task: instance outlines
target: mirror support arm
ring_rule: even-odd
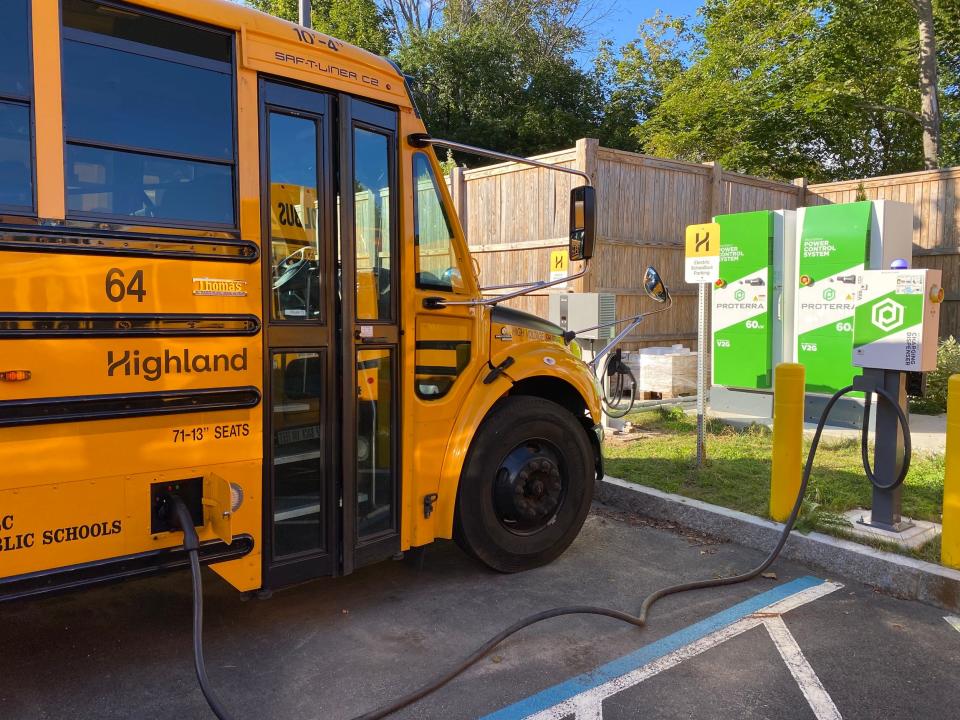
[[[487,292],[496,290],[500,290],[524,287],[539,286],[545,281],[537,280],[539,281],[530,281],[497,285],[480,287],[480,292]]]
[[[625,339],[632,330],[638,326],[647,316],[667,311],[672,307],[673,301],[671,296],[664,308],[640,314],[633,317],[601,324],[596,326],[579,330],[572,333],[573,337],[580,333],[617,325],[625,322],[630,323],[621,331],[601,350],[597,353],[588,365],[595,369],[597,362],[613,348]]]
[[[429,145],[436,145],[471,154],[509,162],[513,162],[579,176],[585,179],[588,185],[593,185],[591,176],[586,172],[562,166],[491,150],[453,141],[433,138],[423,133],[415,133],[408,136],[408,142],[415,147],[425,147]]]
[[[613,348],[621,342],[643,321],[645,315],[643,314],[636,317],[607,344],[604,348],[597,352],[587,365],[595,370],[600,360]]]
[[[490,298],[459,301],[450,301],[442,297],[429,297],[424,299],[423,304],[426,309],[438,309],[449,306],[484,306],[495,305],[500,302],[524,295],[537,290],[554,286],[584,276],[586,272],[586,262],[584,269],[577,273],[555,280],[538,282],[528,287],[524,287],[519,290]]]

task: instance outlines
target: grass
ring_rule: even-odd
[[[636,439],[608,441],[605,448],[606,472],[612,476],[763,517],[768,517],[771,453],[771,430],[759,424],[739,430],[712,419],[707,422],[707,459],[702,469],[696,469],[696,421],[678,408],[661,408],[630,416]],[[800,531],[816,530],[865,542],[843,530],[845,523],[839,513],[858,507],[870,507],[871,487],[861,468],[859,438],[838,440],[822,439],[797,527]],[[902,513],[911,518],[939,521],[942,510],[943,484],[943,456],[915,453],[903,487]],[[939,539],[906,554],[935,562],[939,562]],[[903,552],[899,547],[870,542],[877,547]],[[805,441],[805,454],[810,442]]]

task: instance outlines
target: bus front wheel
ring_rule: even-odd
[[[513,396],[501,401],[481,425],[471,447],[461,478],[456,507],[454,538],[464,550],[491,568],[501,572],[518,572],[548,563],[564,552],[580,531],[591,505],[595,475],[595,464],[592,447],[583,426],[568,410],[553,402],[533,396]]]

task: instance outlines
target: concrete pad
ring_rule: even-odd
[[[943,454],[945,450],[946,434],[946,414],[931,415],[910,414],[911,437],[914,449]]]
[[[866,538],[885,541],[909,549],[917,549],[942,533],[942,528],[940,524],[928,521],[916,520],[904,517],[902,519],[904,530],[897,532],[870,526],[871,514],[869,510],[862,508],[856,508],[842,514],[850,523],[850,531],[855,535]]]

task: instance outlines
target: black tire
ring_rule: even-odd
[[[456,506],[454,536],[458,544],[469,554],[493,569],[505,573],[519,572],[549,563],[565,551],[579,532],[590,509],[596,474],[594,453],[585,428],[568,410],[553,402],[532,396],[514,396],[501,401],[481,424],[471,446],[461,477]]]

